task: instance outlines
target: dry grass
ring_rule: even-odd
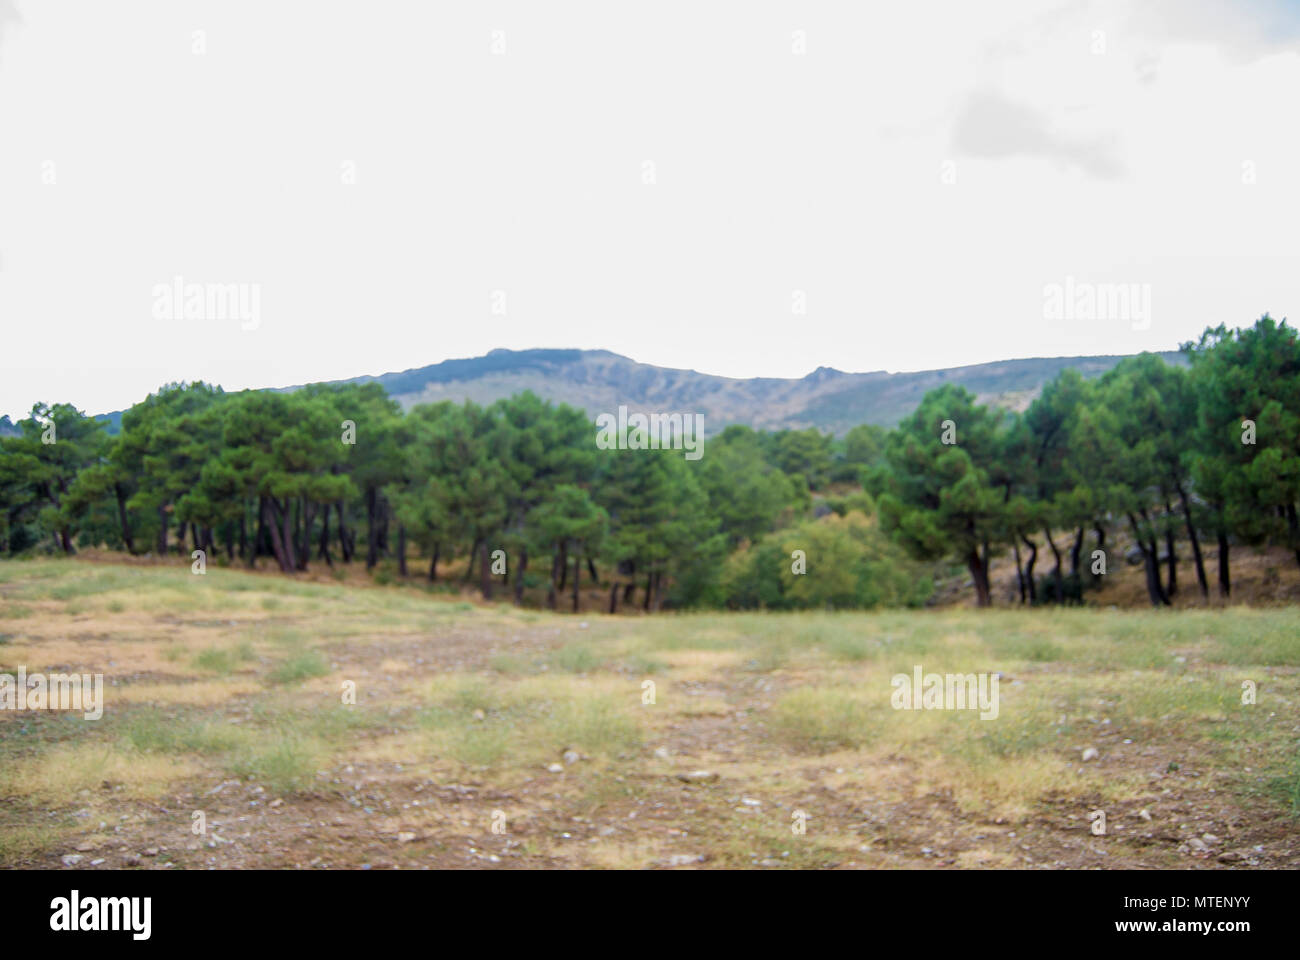
[[[138,846],[170,841],[175,862],[190,866],[352,865],[379,860],[408,865],[876,867],[1153,866],[1184,862],[1187,830],[1217,834],[1264,866],[1297,866],[1284,840],[1300,812],[1296,709],[1300,699],[1300,615],[1291,609],[950,611],[870,614],[702,614],[615,618],[545,614],[327,578],[316,582],[216,568],[197,578],[187,568],[40,560],[0,565],[0,670],[103,672],[106,708],[100,722],[57,713],[0,716],[0,865],[50,865],[92,826],[79,810],[124,826]],[[892,709],[890,677],[920,664],[927,673],[998,673],[1001,677],[998,719],[981,720],[973,711]],[[189,809],[248,826],[214,851],[186,834]],[[1089,835],[1088,813],[1107,809],[1112,835]],[[1242,682],[1256,685],[1258,704],[1241,703]],[[790,829],[802,812],[807,832]]]

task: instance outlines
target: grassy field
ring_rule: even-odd
[[[77,713],[0,711],[0,867],[100,868],[741,867],[1296,868],[1300,862],[1300,613],[1296,609],[941,611],[853,614],[560,615],[473,603],[409,588],[298,581],[276,575],[213,569],[40,560],[0,563],[0,671],[103,673],[104,717],[94,722]],[[895,711],[889,678],[920,664],[927,673],[1001,673],[999,716],[985,721],[971,711]],[[1257,704],[1242,704],[1242,681],[1256,684]],[[1105,834],[1092,832],[1095,811],[1105,811]]]

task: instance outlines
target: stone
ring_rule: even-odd
[[[697,783],[712,782],[718,780],[719,776],[716,772],[700,770],[677,774],[677,779],[687,783]]]

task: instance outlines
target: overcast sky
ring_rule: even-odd
[[[0,413],[24,414],[34,401],[72,402],[93,414],[126,407],[167,381],[202,379],[233,389],[377,374],[508,347],[603,347],[645,362],[734,376],[802,376],[822,364],[849,371],[926,369],[1010,358],[1172,349],[1210,325],[1300,314],[1300,3],[1191,0],[1143,2],[823,2],[475,3],[0,0]],[[1067,284],[1135,284],[1150,297],[1150,316],[1058,317],[1045,308],[1046,287]],[[180,276],[186,284],[244,284],[258,317],[167,315],[159,288]]]

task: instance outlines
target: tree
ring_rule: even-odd
[[[965,564],[971,573],[978,607],[992,604],[988,572],[990,547],[1004,530],[1005,493],[992,483],[989,475],[1001,445],[998,415],[978,404],[966,389],[948,384],[927,393],[916,412],[891,433],[886,451],[890,470],[884,491],[878,500],[882,523],[919,560],[934,560],[947,556]]]

